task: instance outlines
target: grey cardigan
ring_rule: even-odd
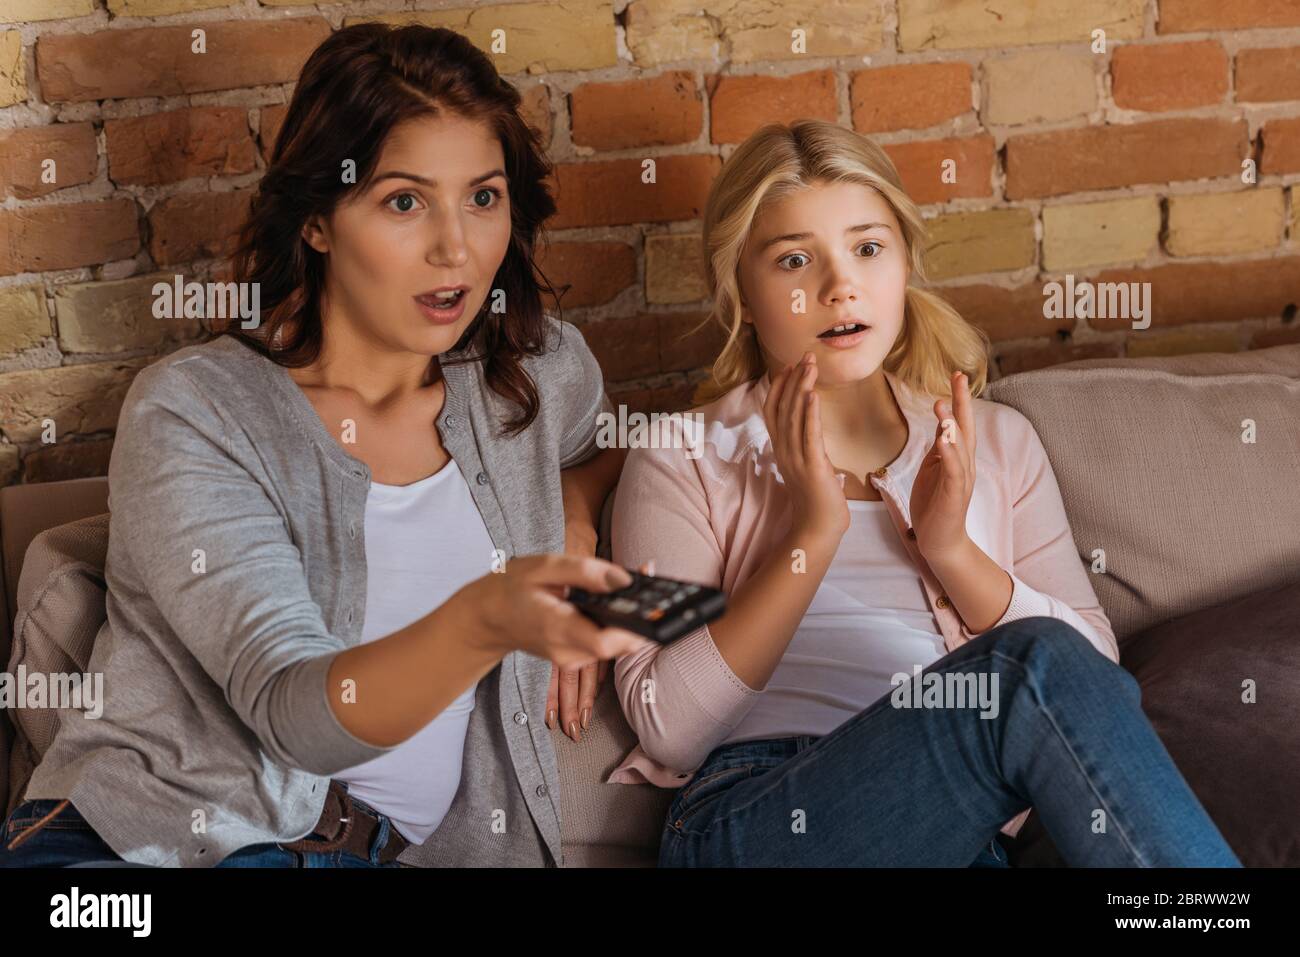
[[[392,750],[363,742],[340,725],[327,701],[326,672],[335,654],[359,643],[365,612],[367,572],[362,527],[371,471],[336,441],[287,371],[229,336],[174,352],[138,373],[123,404],[109,467],[110,534],[106,564],[107,620],[97,637],[88,670],[103,673],[105,704],[100,719],[68,715],[26,789],[25,798],[69,798],[100,836],[128,861],[165,866],[212,866],[246,844],[295,840],[310,833],[321,812],[330,775]],[[596,414],[611,409],[599,368],[576,328],[548,317],[548,351],[524,362],[541,395],[535,423],[514,438],[498,438],[499,424],[518,410],[487,387],[480,362],[444,366],[447,396],[436,427],[467,482],[496,548],[510,556],[562,550],[565,536],[559,471],[596,454]],[[428,866],[555,866],[561,859],[557,760],[544,717],[550,662],[515,651],[479,683],[468,729],[460,788],[438,831],[400,860]],[[489,572],[491,556],[467,557]]]

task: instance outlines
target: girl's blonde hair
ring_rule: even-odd
[[[713,306],[704,324],[715,320],[729,336],[712,367],[712,377],[701,384],[694,401],[702,405],[763,374],[766,369],[753,325],[742,321],[738,268],[742,252],[757,217],[766,206],[818,182],[854,182],[876,190],[891,207],[900,224],[911,265],[901,335],[881,364],[911,387],[934,396],[951,396],[950,373],[960,370],[967,374],[973,396],[981,394],[986,382],[989,340],[985,333],[962,318],[951,305],[918,285],[925,283],[923,261],[926,232],[918,207],[905,192],[895,167],[885,152],[867,137],[829,122],[807,119],[787,125],[772,123],[756,131],[732,153],[711,187],[704,216],[703,240],[708,286]]]

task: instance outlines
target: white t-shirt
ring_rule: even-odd
[[[390,635],[429,613],[467,583],[490,571],[494,546],[458,465],[452,460],[436,473],[404,487],[371,483],[364,517],[367,593],[362,643]],[[389,817],[402,836],[418,845],[437,829],[459,787],[468,719],[475,705],[475,686],[471,686],[425,727],[389,753],[333,775],[350,786],[348,792]]]
[[[914,665],[927,666],[945,654],[942,634],[927,602],[921,579],[893,526],[884,502],[849,500],[850,525],[808,609],[764,691],[725,742],[799,735],[825,735],[892,690],[891,676],[901,672],[911,677]]]

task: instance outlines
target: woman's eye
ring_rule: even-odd
[[[803,254],[794,253],[782,258],[778,263],[786,262],[797,259],[800,260],[805,260],[808,258]],[[788,268],[795,269],[802,268],[802,266],[806,264],[801,262]]]
[[[477,207],[487,209],[499,202],[501,197],[501,191],[495,188],[484,187],[476,191],[474,195]],[[478,203],[479,197],[488,196],[488,202],[482,203]]]
[[[415,208],[416,198],[414,194],[409,192],[406,192],[395,195],[387,204],[396,211],[403,213],[409,212]]]
[[[880,243],[872,241],[863,244],[858,248],[861,249],[869,247],[875,250],[871,255],[863,258],[875,258],[879,256],[883,247]]]

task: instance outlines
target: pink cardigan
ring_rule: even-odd
[[[679,448],[641,448],[630,451],[618,488],[612,526],[613,560],[629,568],[654,560],[656,574],[710,584],[730,594],[757,569],[789,528],[789,510],[761,409],[771,381],[766,374],[693,411],[704,414],[703,434],[684,435],[679,426],[671,434]],[[1029,420],[1011,407],[976,398],[972,403],[977,435],[977,477],[966,521],[969,537],[1011,575],[1014,585],[1008,609],[994,626],[1029,616],[1051,616],[1071,623],[1104,655],[1118,663],[1118,644],[1075,547],[1055,477],[1040,440]],[[615,680],[623,711],[640,742],[606,780],[612,783],[650,783],[667,788],[680,788],[745,715],[761,692],[747,686],[730,670],[705,626],[666,646],[657,645],[616,661]],[[936,433],[933,401],[888,371],[884,373],[910,429],[907,443],[897,459],[870,476],[922,580],[948,652],[977,636],[967,630],[910,538],[909,504],[913,478]],[[1027,814],[1026,810],[1002,828],[1014,836]]]

